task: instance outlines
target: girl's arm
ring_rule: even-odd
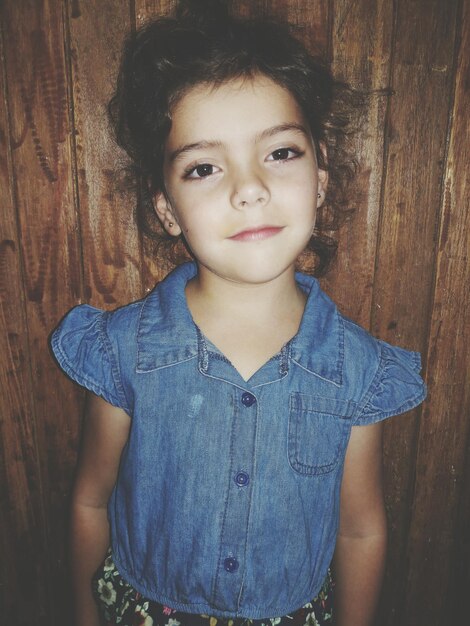
[[[71,519],[71,547],[72,579],[75,604],[75,626],[99,626],[98,611],[91,592],[91,578],[103,560],[109,545],[109,529],[107,515],[107,503],[116,480],[122,450],[127,440],[130,426],[130,417],[122,410],[111,405],[93,394],[89,394],[76,479],[72,498]]]
[[[336,577],[335,600],[335,626],[372,626],[381,587],[385,559],[387,536],[386,519],[382,486],[382,422],[373,425],[353,427],[346,454],[343,480],[341,490],[340,515],[340,524],[334,562]]]

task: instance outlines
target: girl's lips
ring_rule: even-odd
[[[258,241],[266,239],[271,237],[277,234],[281,231],[283,227],[271,226],[264,226],[254,229],[250,229],[242,231],[230,237],[228,239],[239,241]]]

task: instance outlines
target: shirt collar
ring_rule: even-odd
[[[304,369],[339,386],[342,385],[344,350],[344,326],[343,319],[333,301],[322,291],[316,278],[296,272],[296,281],[307,295],[307,301],[299,330],[291,342],[290,358]]]
[[[184,263],[171,272],[144,300],[137,331],[137,372],[146,372],[165,367],[196,357],[198,353],[198,338],[197,329],[186,303],[185,288],[188,281],[196,275],[197,268],[195,263]]]
[[[170,366],[198,356],[198,330],[192,318],[186,302],[185,289],[187,282],[197,274],[197,267],[195,263],[184,263],[169,274],[143,301],[137,332],[137,372],[146,372]],[[337,385],[342,385],[343,351],[344,332],[342,319],[335,305],[322,291],[316,279],[304,274],[296,273],[296,280],[307,295],[307,301],[299,331],[289,344],[289,358],[305,370]]]

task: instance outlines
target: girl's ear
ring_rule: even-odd
[[[318,193],[317,208],[321,206],[325,199],[328,182],[328,174],[327,170],[319,169],[318,172]]]
[[[163,226],[167,233],[175,237],[180,235],[182,231],[178,224],[170,203],[167,197],[162,190],[155,195],[154,199],[155,211]]]
[[[322,169],[318,168],[318,196],[317,209],[324,201],[328,184],[328,172],[326,169]],[[327,153],[326,146],[323,142],[320,142],[320,149],[323,155],[324,162],[328,163]]]

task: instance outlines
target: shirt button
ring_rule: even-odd
[[[242,487],[247,485],[249,482],[249,475],[245,472],[241,471],[236,474],[235,478],[235,482],[238,486]]]
[[[231,557],[229,557],[224,560],[224,567],[227,572],[231,573],[235,572],[238,568],[239,567],[239,563],[236,558]]]
[[[241,400],[244,406],[249,407],[253,405],[256,401],[256,399],[254,395],[248,392],[246,392],[242,394]]]

